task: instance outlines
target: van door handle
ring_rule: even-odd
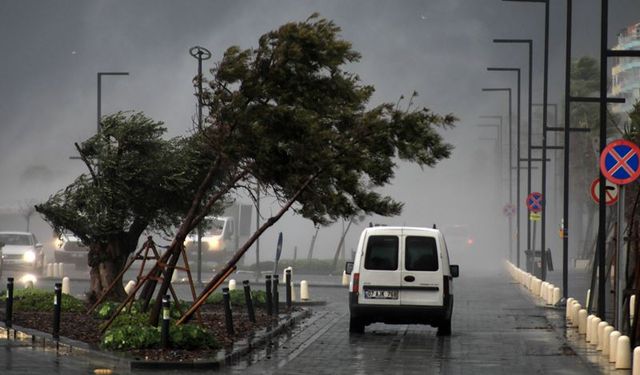
[[[404,280],[408,282],[412,282],[415,281],[415,277],[410,275],[404,277]]]

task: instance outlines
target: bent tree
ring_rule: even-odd
[[[236,263],[260,235],[290,209],[318,224],[328,224],[340,218],[348,218],[361,214],[396,215],[401,212],[402,203],[380,193],[379,188],[391,182],[398,162],[402,160],[425,166],[433,166],[440,160],[449,156],[453,147],[444,141],[438,129],[453,125],[456,120],[453,115],[438,115],[427,109],[401,108],[392,103],[370,104],[373,86],[363,84],[357,75],[346,70],[347,66],[358,62],[360,57],[348,41],[339,38],[340,28],[330,21],[313,16],[303,22],[288,23],[260,37],[256,49],[229,48],[208,79],[208,88],[201,98],[207,109],[207,127],[202,131],[211,152],[225,169],[224,182],[218,184],[219,199],[229,192],[257,180],[261,186],[281,202],[281,209],[264,223],[217,273],[197,300],[202,301],[211,293],[213,287]],[[207,214],[197,206],[200,200],[197,195],[168,253],[174,254],[171,263],[175,264],[185,235]],[[161,297],[167,292],[173,270],[170,266],[165,272],[151,316],[152,323],[157,324]],[[196,302],[180,321],[187,320],[199,306]],[[149,298],[155,283],[143,293]],[[213,179],[200,185],[204,191]],[[215,203],[212,195],[205,207]]]
[[[118,113],[103,118],[100,132],[76,147],[88,170],[67,187],[51,196],[47,201],[35,206],[56,232],[71,231],[89,247],[88,264],[90,268],[91,283],[88,298],[92,303],[103,294],[125,265],[128,257],[136,248],[140,236],[146,230],[170,231],[179,221],[179,217],[189,207],[195,190],[203,176],[200,171],[204,168],[197,159],[204,154],[199,149],[197,137],[164,140],[162,136],[166,130],[161,122],[156,122],[141,113]],[[126,296],[121,280],[116,280],[115,286],[105,298],[113,300],[123,300]]]

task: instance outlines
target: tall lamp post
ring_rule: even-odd
[[[482,91],[485,92],[508,92],[508,103],[509,113],[508,117],[509,121],[509,153],[508,160],[509,168],[508,166],[509,186],[509,204],[513,205],[513,189],[512,185],[513,181],[512,174],[513,169],[512,168],[513,164],[512,155],[513,155],[512,140],[512,92],[511,88],[483,88]],[[513,229],[513,223],[512,216],[509,216],[509,254],[510,260],[513,260],[513,235],[512,237]]]
[[[520,145],[521,141],[521,68],[503,68],[489,67],[487,71],[508,72],[517,72],[517,108],[516,129],[517,127],[516,136],[516,160],[518,160],[517,166],[519,164],[519,160],[521,157]],[[520,266],[520,255],[521,251],[520,244],[520,237],[521,196],[520,185],[521,177],[520,168],[517,168],[516,173],[516,234],[516,263],[519,268]],[[511,140],[511,127],[508,134]],[[513,167],[510,160],[510,171]],[[510,122],[511,120],[511,113],[510,115]],[[510,150],[510,156],[512,151]],[[512,200],[510,203],[513,204]]]
[[[101,129],[101,93],[102,87],[101,89],[102,76],[128,76],[130,72],[98,72],[97,75],[97,132],[99,133]]]

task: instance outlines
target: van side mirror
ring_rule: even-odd
[[[346,262],[345,267],[345,273],[349,275],[352,273],[354,265],[354,262]]]
[[[450,265],[450,270],[451,276],[455,278],[459,277],[459,266],[457,265]]]

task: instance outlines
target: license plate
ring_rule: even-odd
[[[396,290],[373,289],[372,289],[368,289],[364,291],[365,297],[365,298],[370,299],[398,299],[398,291]]]

